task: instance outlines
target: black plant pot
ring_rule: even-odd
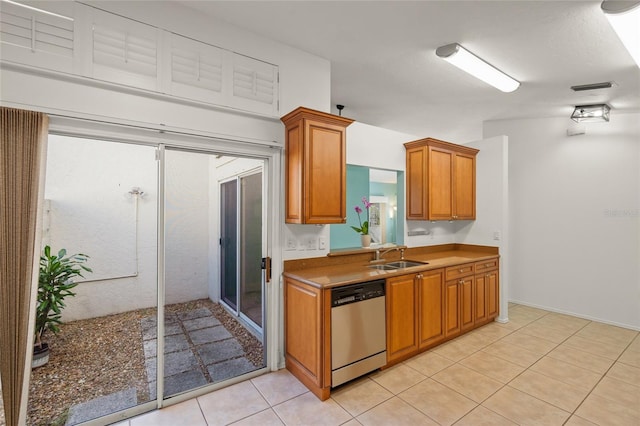
[[[49,360],[49,347],[47,343],[42,343],[41,347],[39,346],[34,346],[32,362],[32,369],[45,365]]]

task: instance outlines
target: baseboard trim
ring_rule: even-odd
[[[509,300],[510,303],[514,303],[516,304],[544,310],[556,313],[568,315],[587,320],[594,321],[623,328],[629,329],[635,331],[640,331],[640,327],[630,325],[591,316],[580,314],[573,312],[549,307],[521,301],[515,300]]]

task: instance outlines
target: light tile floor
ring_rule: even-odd
[[[549,425],[640,425],[640,337],[638,332],[520,305],[510,304],[510,322],[506,324],[492,323],[387,370],[376,372],[334,390],[329,400],[321,402],[286,370],[270,373],[167,408],[142,415],[117,424],[121,426],[170,425],[317,425]]]

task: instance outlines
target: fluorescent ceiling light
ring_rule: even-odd
[[[608,122],[609,120],[610,107],[606,104],[594,104],[592,105],[586,105],[576,106],[571,116],[571,119],[579,123],[582,122],[595,122],[604,121]]]
[[[436,51],[436,55],[440,57],[466,72],[504,92],[511,92],[515,90],[519,87],[520,83],[465,49],[456,42],[451,44],[439,47]]]
[[[601,7],[607,18],[628,51],[636,63],[640,68],[640,1],[616,1],[610,0],[602,2]]]

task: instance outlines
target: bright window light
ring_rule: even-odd
[[[445,46],[440,47],[436,50],[436,54],[440,57],[466,72],[504,92],[511,92],[515,90],[519,87],[520,83],[465,49],[457,43],[453,43]]]
[[[56,13],[41,9],[14,1],[12,0],[1,0],[4,2],[8,3],[28,9],[37,12],[57,17],[71,21],[75,20],[73,18],[62,15]]]
[[[640,68],[640,1],[604,1],[601,6],[607,18],[628,51],[636,63]]]

